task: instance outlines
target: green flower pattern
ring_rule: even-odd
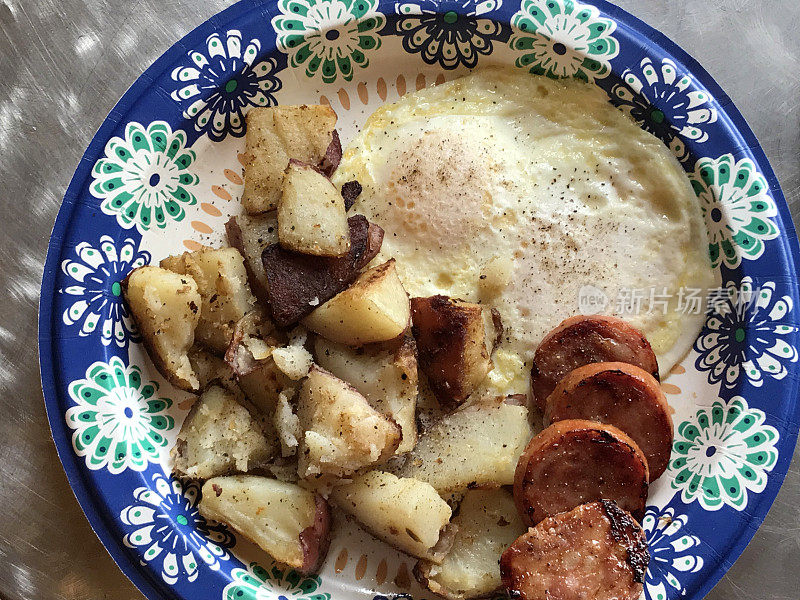
[[[619,44],[612,34],[617,26],[612,20],[601,17],[597,8],[569,0],[523,0],[519,11],[514,14],[511,23],[515,30],[509,42],[510,48],[519,54],[514,64],[534,74],[547,76],[551,78],[575,78],[588,82],[606,77],[611,72],[610,61],[619,53]]]
[[[196,158],[195,151],[186,148],[186,134],[179,130],[173,132],[167,122],[157,121],[147,126],[134,122],[127,124],[124,138],[114,137],[107,143],[104,157],[98,160],[92,171],[93,182],[90,187],[91,194],[103,200],[101,208],[104,213],[116,216],[119,224],[125,228],[137,227],[142,233],[154,227],[164,229],[170,221],[181,221],[185,216],[185,207],[194,205],[197,201],[192,191],[199,181],[198,176],[192,172],[191,167]]]
[[[231,581],[222,591],[222,600],[274,600],[278,598],[285,600],[330,600],[330,593],[317,593],[322,581],[317,575],[304,575],[273,562],[269,568],[265,568],[253,561],[247,569],[234,568],[231,573]]]
[[[766,489],[767,473],[774,468],[778,457],[776,446],[780,435],[775,428],[765,424],[766,415],[763,411],[748,406],[744,398],[735,396],[727,404],[716,400],[711,407],[699,409],[694,418],[680,424],[676,433],[670,470],[673,474],[672,487],[681,491],[682,500],[686,503],[698,501],[705,510],[716,511],[727,505],[741,512],[747,506],[748,492],[759,493]]]
[[[385,25],[385,17],[376,11],[379,0],[279,0],[278,7],[281,13],[272,19],[272,24],[277,34],[277,48],[289,56],[289,63],[292,67],[305,69],[305,73],[310,79],[318,76],[326,83],[333,83],[340,77],[346,81],[352,81],[354,74],[354,67],[365,68],[369,65],[368,53],[380,47],[381,40],[377,32]]]
[[[716,159],[704,158],[697,162],[694,173],[690,174],[692,186],[699,200],[707,228],[709,240],[709,251],[714,269],[722,263],[731,268],[737,268],[743,259],[755,260],[763,254],[765,247],[764,242],[778,237],[779,231],[774,219],[777,215],[777,208],[773,200],[768,194],[768,185],[751,160],[744,158],[737,162],[730,153]]]
[[[157,397],[158,385],[155,381],[143,385],[141,369],[137,366],[126,366],[119,357],[113,357],[108,363],[96,362],[86,371],[86,378],[73,381],[69,386],[69,395],[75,404],[66,411],[66,423],[73,430],[72,443],[77,455],[85,458],[86,466],[92,470],[108,469],[109,473],[116,474],[128,469],[144,471],[150,463],[157,463],[168,443],[164,434],[174,428],[174,419],[167,412],[173,403],[170,399]]]

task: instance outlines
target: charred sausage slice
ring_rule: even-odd
[[[636,366],[618,362],[587,364],[572,371],[564,377],[547,399],[544,418],[545,425],[568,419],[584,419],[613,425],[628,434],[642,450],[647,460],[651,482],[660,476],[668,466],[673,438],[673,425],[670,409],[659,384],[652,375]]]
[[[643,517],[648,490],[648,468],[645,456],[633,440],[625,433],[613,426],[584,420],[566,420],[554,423],[532,439],[519,459],[515,473],[514,496],[518,511],[525,524],[531,526],[546,518],[588,502],[606,499],[612,500],[639,519]]]
[[[605,500],[582,505],[572,510],[546,519],[517,539],[503,554],[500,560],[501,580],[512,599],[527,600],[638,600],[643,590],[643,582],[650,557],[642,529],[629,514],[610,501]]]
[[[654,353],[648,341],[642,333],[626,322],[615,317],[596,315],[586,316],[580,315],[565,320],[542,340],[535,354],[531,374],[532,392],[540,410],[544,410],[546,399],[564,376],[575,368],[588,364],[599,362],[624,362],[638,366],[658,379],[658,364]]]

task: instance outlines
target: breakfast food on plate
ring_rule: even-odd
[[[555,423],[533,437],[519,460],[514,477],[514,498],[523,521],[530,526],[561,512],[568,511],[584,503],[602,499],[610,499],[640,520],[643,516],[647,498],[649,476],[646,458],[634,441],[622,431],[610,425],[581,420],[567,420]]]
[[[502,326],[498,313],[487,307],[438,295],[425,298],[413,298],[411,302],[412,332],[417,342],[420,364],[437,399],[446,405],[457,405],[467,399],[483,380],[491,369],[491,355],[502,334]]]
[[[638,367],[629,364],[613,363],[594,363],[577,368],[566,375],[547,398],[544,417],[545,426],[566,419],[581,419],[611,424],[628,434],[639,446],[647,459],[650,481],[657,479],[666,469],[669,462],[673,438],[673,426],[670,409],[658,381],[650,374]]]
[[[242,256],[236,248],[204,249],[166,258],[161,261],[160,266],[181,275],[190,275],[196,283],[201,299],[201,305],[198,322],[195,329],[195,340],[213,351],[224,353],[229,346],[234,327],[246,314],[255,309],[256,301],[247,283],[247,277]]]
[[[293,484],[255,475],[238,475],[208,479],[203,485],[199,511],[205,518],[224,522],[255,543],[278,561],[303,572],[313,571],[325,557],[329,544],[330,512],[326,501],[320,496]]]
[[[413,556],[440,563],[453,540],[452,533],[447,531],[452,512],[450,507],[430,484],[411,478],[404,478],[382,471],[372,471],[353,478],[352,482],[335,487],[331,497],[339,508],[353,515],[364,528],[391,545]]]
[[[537,344],[555,324],[578,312],[581,289],[590,285],[609,301],[596,311],[615,313],[646,334],[665,374],[691,346],[704,321],[703,315],[680,310],[677,302],[679,289],[713,287],[706,232],[700,207],[683,168],[664,144],[611,105],[603,89],[577,81],[532,77],[515,69],[486,68],[456,80],[408,94],[375,110],[347,147],[332,180],[338,185],[355,179],[363,188],[352,209],[388,231],[377,260],[397,259],[398,274],[411,297],[442,295],[496,307],[507,330],[495,358],[495,373],[489,383],[494,394],[527,393],[530,361]],[[640,309],[618,301],[633,289],[649,296]],[[660,304],[648,311],[650,290],[671,298],[662,312]]]
[[[298,471],[301,477],[306,477],[325,474],[340,477],[347,476],[362,468],[384,462],[394,453],[400,444],[402,433],[400,426],[392,419],[377,412],[355,388],[324,370],[314,365],[301,386],[298,399],[297,412],[302,433],[298,449],[299,458]]]
[[[632,517],[612,502],[604,500],[579,506],[571,511],[545,519],[511,544],[502,555],[500,565],[503,583],[511,598],[525,600],[638,600],[642,594],[645,575],[650,558],[643,530]]]
[[[350,246],[349,253],[341,257],[320,257],[298,253],[284,248],[278,244],[272,244],[262,251],[261,258],[266,281],[267,297],[272,316],[278,325],[284,327],[294,324],[353,283],[358,278],[360,270],[370,262],[379,251],[384,233],[382,229],[370,223],[361,215],[356,215],[348,219]]]
[[[351,384],[358,392],[362,394],[374,409],[395,421],[401,427],[402,437],[396,453],[405,453],[413,449],[417,442],[416,410],[418,391],[418,379],[416,350],[413,338],[405,339],[398,349],[365,351],[358,350],[318,337],[315,342],[315,354],[319,365],[337,377]]]
[[[513,484],[516,464],[532,434],[527,408],[501,398],[490,398],[465,406],[435,422],[429,430],[419,437],[415,448],[406,455],[406,459],[397,474],[406,477],[412,477],[429,483],[440,493],[466,490],[471,487],[496,487]]]
[[[458,513],[453,519],[455,534],[452,545],[439,563],[420,559],[414,570],[417,579],[433,592],[450,600],[459,600],[486,596],[501,588],[501,581],[498,558],[509,545],[525,531],[509,491],[502,489],[468,490],[459,505]]]
[[[247,116],[243,211],[225,224],[229,247],[203,247],[133,271],[122,288],[157,369],[175,385],[199,395],[184,422],[172,453],[176,476],[205,480],[199,511],[250,538],[277,561],[307,573],[318,567],[329,545],[330,503],[373,535],[418,560],[414,572],[419,582],[447,600],[470,600],[506,589],[515,599],[634,599],[640,592],[648,557],[638,520],[643,516],[649,485],[668,465],[673,433],[670,411],[657,379],[681,357],[703,321],[666,300],[661,311],[629,311],[617,303],[597,307],[609,315],[579,315],[584,288],[609,300],[622,290],[656,288],[673,297],[680,287],[706,289],[712,280],[701,213],[682,168],[663,145],[606,102],[600,89],[575,81],[554,81],[504,69],[490,69],[404,97],[375,111],[343,155],[330,105],[253,108]]]
[[[335,128],[337,115],[329,105],[303,106],[277,106],[252,110],[247,114],[246,121],[245,185],[241,200],[245,211],[250,214],[262,213],[277,208],[282,189],[284,173],[291,158],[330,171],[336,168],[341,154],[341,148]]]
[[[276,452],[276,442],[273,434],[268,438],[259,424],[245,407],[238,403],[231,393],[218,386],[210,386],[198,399],[185,419],[172,452],[175,473],[185,477],[205,479],[233,472],[244,473],[264,465]]]
[[[350,250],[350,239],[344,200],[339,191],[321,171],[310,165],[292,159],[285,171],[282,192],[277,209],[279,239],[282,246],[288,249],[307,254],[325,256],[342,256]]]
[[[540,410],[544,410],[546,400],[561,379],[574,369],[588,364],[602,362],[623,362],[635,365],[658,378],[658,362],[646,337],[639,331],[621,319],[600,315],[579,315],[567,319],[545,336],[537,348],[534,357],[531,372],[531,390]]]
[[[385,263],[363,272],[350,286],[317,308],[302,320],[303,324],[311,330],[332,341],[356,347],[396,339],[404,335],[410,324],[409,298],[396,272],[394,258]]]
[[[144,266],[133,270],[123,283],[123,293],[152,361],[162,375],[175,386],[181,389],[195,391],[199,389],[199,383],[188,354],[194,345],[195,330],[200,318],[201,299],[196,282],[191,276],[182,275],[158,267]]]

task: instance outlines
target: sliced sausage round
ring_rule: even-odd
[[[673,438],[673,424],[670,409],[659,383],[653,376],[637,366],[618,362],[586,364],[573,370],[563,378],[547,399],[544,418],[545,425],[568,419],[582,419],[610,424],[627,433],[639,446],[647,460],[651,482],[660,476],[668,466]]]
[[[650,557],[643,530],[629,514],[610,501],[600,501],[582,505],[570,511],[546,519],[521,536],[505,550],[500,559],[500,571],[503,584],[512,600],[638,600],[643,590],[643,583]]]
[[[600,362],[623,362],[638,366],[658,379],[658,366],[655,354],[645,336],[638,330],[626,322],[616,317],[597,315],[586,316],[580,315],[565,320],[545,337],[536,350],[531,372],[532,393],[539,409],[543,411],[546,399],[564,376],[575,368],[588,364]]]
[[[516,468],[513,493],[516,505],[523,522],[530,526],[561,512],[568,511],[582,504],[603,499],[612,500],[639,519],[643,518],[648,489],[648,468],[646,459],[641,450],[629,436],[614,426],[583,420],[564,420],[552,424],[531,440],[520,458]]]

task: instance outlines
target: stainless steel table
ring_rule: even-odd
[[[0,216],[0,287],[4,304],[0,313],[0,551],[0,598],[11,600],[142,598],[132,584],[122,575],[91,530],[69,488],[49,435],[38,376],[36,321],[40,280],[48,237],[65,188],[90,138],[119,97],[146,67],[186,32],[231,3],[218,0],[135,0],[0,0]],[[800,216],[800,13],[799,0],[618,0],[619,4],[662,31],[699,59],[730,95],[752,125],[777,172],[796,222]],[[798,454],[770,515],[741,558],[708,598],[715,600],[796,600],[800,593],[800,461]]]

